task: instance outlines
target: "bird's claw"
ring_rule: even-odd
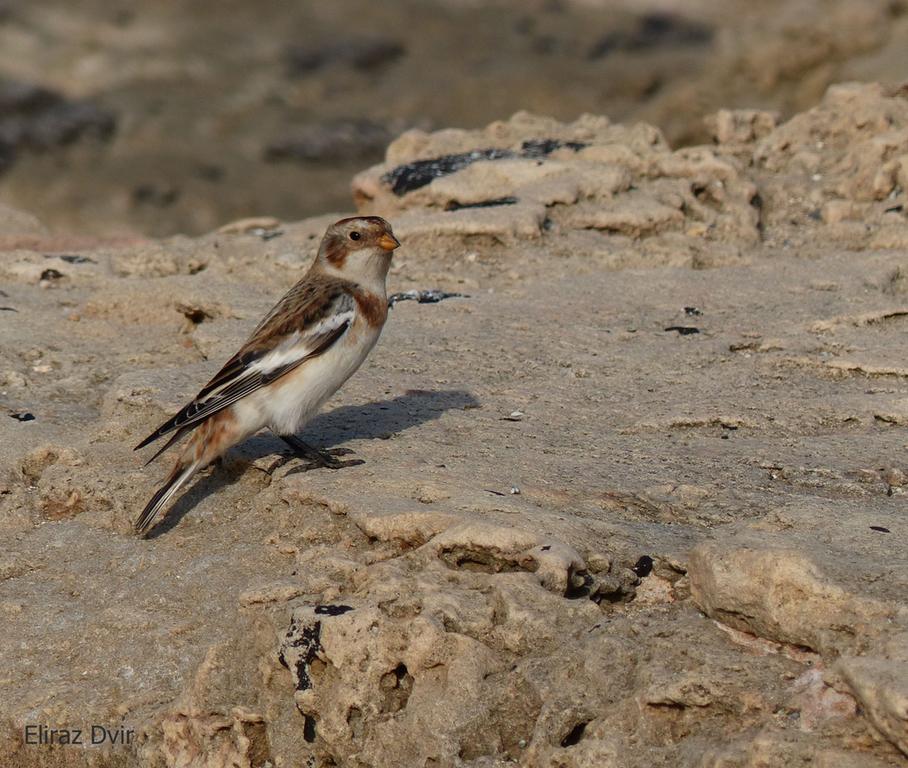
[[[326,468],[335,470],[347,467],[355,466],[364,464],[366,462],[361,459],[353,459],[340,461],[332,457],[330,461],[327,461],[320,465]]]
[[[319,467],[323,468],[336,469],[363,464],[364,460],[356,459],[342,461],[335,457],[348,455],[354,452],[350,449],[341,447],[327,450],[320,450],[311,446],[294,436],[280,436],[287,443],[296,455],[307,463],[304,471],[308,471]]]

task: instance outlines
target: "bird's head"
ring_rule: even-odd
[[[390,224],[382,218],[375,216],[344,218],[329,227],[322,241],[316,263],[320,269],[351,281],[374,287],[379,282],[383,289],[393,252],[400,244],[393,234]]]

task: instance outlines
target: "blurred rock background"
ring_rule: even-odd
[[[356,171],[381,160],[387,143],[406,128],[478,127],[523,109],[571,121],[583,113],[604,114],[619,122],[646,121],[661,128],[673,147],[708,140],[704,117],[720,107],[775,109],[784,119],[817,103],[829,84],[849,80],[896,82],[905,78],[904,51],[908,49],[908,4],[899,0],[785,0],[709,2],[702,0],[492,0],[298,1],[198,0],[192,4],[95,0],[3,0],[0,11],[0,202],[33,212],[53,228],[95,235],[202,233],[240,216],[268,214],[289,220],[350,207],[349,180]]]

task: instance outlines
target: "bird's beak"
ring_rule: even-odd
[[[399,247],[401,243],[391,234],[387,232],[382,235],[378,241],[378,245],[383,249],[390,252]]]

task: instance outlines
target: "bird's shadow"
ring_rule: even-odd
[[[436,419],[449,410],[461,410],[480,407],[479,401],[471,394],[462,390],[429,391],[425,390],[411,390],[389,400],[377,401],[362,405],[348,405],[317,415],[304,428],[301,437],[321,449],[339,448],[349,441],[388,439],[401,432]],[[269,432],[263,431],[247,440],[233,451],[242,459],[241,466],[215,467],[213,471],[200,477],[184,492],[162,520],[145,537],[153,539],[171,530],[204,499],[238,480],[247,464],[260,458],[278,453],[291,454],[285,443]]]

